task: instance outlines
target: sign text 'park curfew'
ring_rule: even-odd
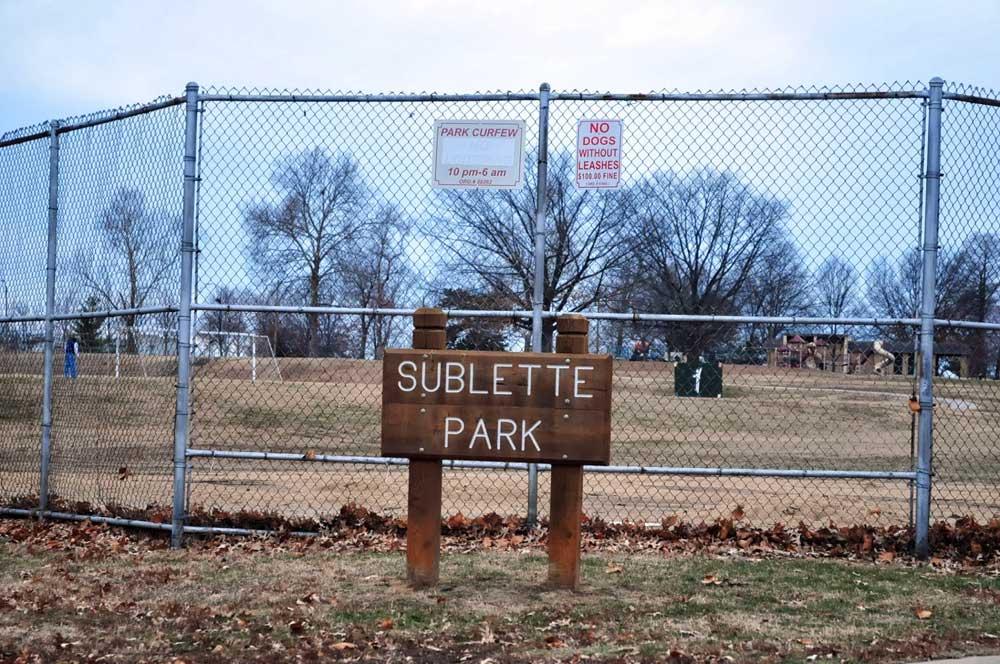
[[[516,188],[522,184],[524,152],[525,122],[518,120],[439,120],[434,123],[434,147],[433,184],[434,188],[457,189],[503,189]]]
[[[610,413],[612,365],[610,356],[429,350],[386,350],[383,362],[382,455],[403,457],[503,461],[544,461],[556,463],[608,464],[610,460]]]

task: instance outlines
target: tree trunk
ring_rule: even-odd
[[[307,315],[308,320],[307,337],[307,357],[317,357],[319,354],[319,314],[315,313],[311,313]],[[320,282],[318,269],[314,269],[310,275],[309,286],[309,298],[310,306],[314,307],[319,306],[319,292]]]
[[[625,327],[624,324],[617,323],[615,328],[616,330],[614,344],[614,357],[617,358],[621,357],[623,352]]]
[[[136,354],[138,351],[135,335],[135,329],[136,315],[130,315],[125,317],[126,337],[125,352],[129,354]]]
[[[360,325],[361,327],[358,353],[357,358],[360,359],[365,359],[369,337],[369,333],[372,325],[372,320],[363,314],[360,318]]]
[[[986,330],[973,330],[973,343],[971,344],[969,362],[969,375],[972,377],[985,377],[987,364],[987,353]]]
[[[556,319],[552,318],[546,318],[542,320],[541,351],[547,353],[552,352],[553,348],[553,341]]]

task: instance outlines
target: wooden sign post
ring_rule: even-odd
[[[557,587],[574,588],[579,581],[579,552],[582,499],[582,465],[610,463],[610,417],[612,366],[610,355],[587,355],[587,320],[578,315],[559,318],[557,353],[512,353],[444,350],[446,315],[439,309],[418,309],[414,314],[413,349],[386,350],[383,358],[382,455],[409,458],[407,553],[409,582],[416,587],[434,585],[438,579],[440,542],[442,459],[553,463],[549,550],[550,560],[549,581]]]
[[[551,585],[561,588],[575,589],[579,582],[583,484],[583,464],[567,464],[553,463],[551,477],[548,553],[549,558],[548,579]],[[557,332],[556,349],[558,353],[585,354],[589,347],[589,322],[581,316],[557,318]]]
[[[407,527],[407,574],[409,583],[415,587],[423,587],[437,584],[439,578],[442,490],[442,470],[440,459],[411,458],[409,464]],[[413,349],[444,349],[446,344],[446,317],[442,310],[421,308],[414,312]]]

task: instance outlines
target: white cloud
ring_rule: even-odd
[[[0,3],[0,21],[6,38],[0,43],[0,66],[5,74],[5,94],[20,101],[0,110],[3,126],[42,119],[22,116],[18,108],[52,107],[55,114],[88,111],[181,91],[190,78],[206,84],[382,91],[533,89],[545,79],[558,88],[612,89],[626,91],[668,88],[709,89],[925,79],[935,73],[994,86],[1000,46],[993,33],[1000,15],[1000,4],[984,0],[946,7],[930,2],[841,2],[832,7],[812,3],[639,1],[614,3],[593,0],[534,2],[526,0],[473,3],[450,0],[408,0],[397,2],[277,2],[258,0],[143,2],[81,0],[69,3],[53,1]]]

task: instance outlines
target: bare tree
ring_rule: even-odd
[[[244,219],[250,238],[251,259],[262,275],[266,274],[274,291],[304,295],[309,306],[317,306],[334,290],[331,282],[340,265],[338,253],[359,235],[367,224],[365,206],[368,200],[368,192],[355,161],[347,155],[331,156],[325,149],[316,147],[281,161],[276,165],[271,181],[282,197],[278,203],[261,203],[250,208]],[[320,315],[307,314],[306,347],[308,356],[318,356],[320,345]]]
[[[573,164],[568,154],[563,154],[550,161],[546,192],[547,201],[543,306],[544,310],[582,310],[597,302],[606,290],[609,273],[629,258],[631,250],[628,193],[621,191],[579,190],[572,183]],[[452,272],[467,279],[461,286],[481,292],[491,292],[522,309],[532,308],[536,203],[534,167],[527,167],[527,185],[517,190],[494,191],[476,190],[443,192],[444,202],[448,211],[432,232],[444,237],[452,252]],[[542,333],[543,350],[551,350],[555,320],[544,319]],[[518,320],[517,326],[528,329],[531,322]]]
[[[997,314],[1000,307],[1000,236],[992,233],[978,233],[968,237],[959,251],[959,257],[961,277],[961,292],[958,305],[960,316],[970,320],[985,322]],[[969,330],[959,335],[971,344],[970,367],[970,375],[982,377],[987,374],[987,366],[991,352],[987,330]]]
[[[775,317],[805,316],[811,312],[812,302],[808,271],[797,247],[791,240],[783,238],[766,247],[753,267],[743,290],[742,312],[748,316]],[[747,336],[747,348],[760,348],[766,340],[773,339],[789,328],[785,324],[750,324]]]
[[[227,357],[232,347],[232,342],[230,338],[232,333],[245,333],[247,329],[245,316],[242,312],[213,310],[204,313],[200,320],[199,330],[208,336],[210,348],[215,348],[219,357]],[[216,292],[213,299],[216,304],[230,304],[245,301],[235,289],[223,285]]]
[[[406,257],[406,246],[411,224],[394,205],[383,205],[377,210],[374,221],[359,238],[351,250],[345,252],[339,261],[344,301],[363,308],[389,308],[401,306],[405,287],[413,276]],[[370,341],[372,358],[380,359],[396,328],[394,317],[362,313],[360,317],[360,335],[357,345],[357,357],[367,358]]]
[[[750,280],[763,269],[771,247],[785,241],[786,205],[772,197],[757,194],[731,174],[705,170],[683,177],[668,173],[655,173],[636,187],[636,206],[641,238],[637,246],[641,272],[644,276],[646,298],[655,310],[670,313],[700,315],[729,315],[738,314]],[[686,352],[695,356],[713,344],[724,341],[735,333],[735,327],[707,323],[685,323],[667,328],[666,341],[671,350]]]
[[[637,261],[629,260],[622,262],[609,272],[605,282],[604,292],[597,304],[604,309],[611,312],[648,311],[651,304],[644,299],[647,293],[645,289],[646,277],[641,271]],[[636,339],[647,341],[663,326],[647,322],[641,323],[629,320],[611,320],[601,322],[591,335],[594,346],[617,357],[626,357],[629,349],[627,342]]]
[[[858,275],[853,265],[839,257],[831,255],[826,258],[817,270],[813,278],[817,313],[822,316],[838,318],[852,315],[860,311],[861,305],[858,289]],[[831,325],[831,333],[837,334],[838,330],[836,325]]]
[[[894,262],[885,257],[878,258],[869,269],[867,277],[867,303],[875,317],[910,318],[919,316],[922,296],[922,251],[913,247]],[[963,282],[962,257],[941,248],[938,257],[936,276],[936,316],[943,318],[953,318],[960,317]],[[899,342],[913,339],[913,330],[905,326],[892,326],[886,331]]]
[[[85,288],[98,296],[105,306],[116,309],[132,309],[144,307],[156,296],[166,298],[165,285],[177,283],[177,279],[171,278],[178,265],[179,224],[165,215],[155,213],[147,209],[144,195],[137,189],[121,188],[117,192],[98,218],[99,244],[91,250],[76,255],[76,270]],[[137,317],[131,314],[123,317],[127,335],[126,352],[136,352],[135,326]]]

